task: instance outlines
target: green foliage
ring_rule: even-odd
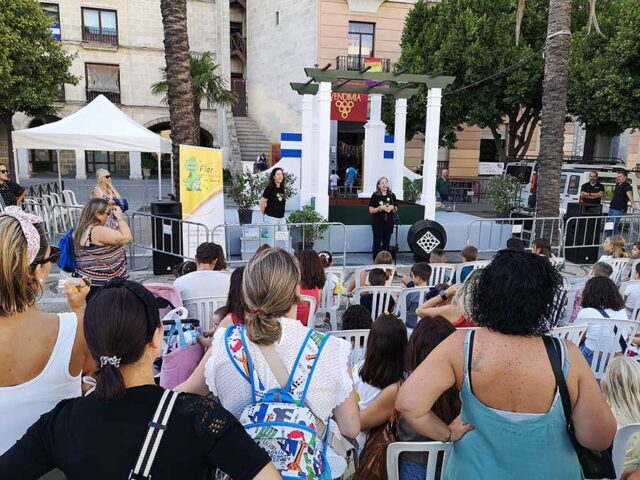
[[[143,153],[141,157],[141,168],[146,169],[152,170],[157,169],[157,160],[152,157],[150,153],[144,152]]]
[[[628,128],[640,128],[640,3],[636,0],[610,0],[597,2],[598,20],[604,37],[588,31],[586,27],[572,33],[570,63],[569,108],[581,122],[597,133],[611,136],[616,135]]]
[[[509,175],[502,177],[495,177],[491,179],[488,185],[488,193],[489,199],[495,208],[497,212],[502,213],[510,212],[514,204],[516,196],[522,187],[521,182],[516,178]]]
[[[53,38],[50,29],[51,23],[36,0],[3,0],[0,9],[0,115],[5,123],[18,111],[31,116],[40,117],[55,113],[54,103],[62,83],[76,84],[79,80],[69,72],[73,57],[65,51],[61,43]]]
[[[300,232],[305,242],[315,242],[315,241],[323,238],[324,234],[330,226],[326,224],[328,220],[320,214],[310,205],[305,205],[301,210],[295,211],[290,214],[287,220],[288,223],[303,223],[311,225],[297,226],[292,226],[292,230]]]
[[[227,89],[227,83],[223,76],[217,73],[219,65],[214,63],[212,52],[205,52],[200,55],[195,54],[191,56],[192,87],[195,101],[198,105],[204,100],[209,108],[216,104],[233,105],[237,100],[235,95],[231,91]],[[168,90],[167,77],[167,70],[165,66],[161,69],[161,80],[153,84],[151,88],[152,95],[163,95],[162,103],[167,103],[167,94]]]
[[[414,203],[419,199],[422,192],[422,179],[411,180],[405,176],[403,179],[403,195],[404,201]]]
[[[225,184],[225,193],[234,200],[237,205],[239,211],[248,211],[257,205],[262,194],[268,183],[269,174],[265,173],[255,174],[242,171],[236,172],[229,172],[229,183]],[[288,172],[285,172],[285,200],[293,197],[297,192],[295,186],[296,176]],[[223,172],[223,184],[224,182],[224,170]]]

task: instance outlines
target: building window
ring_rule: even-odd
[[[374,48],[375,24],[371,23],[357,22],[349,22],[348,45],[348,55],[361,58],[374,57]]]
[[[82,33],[83,41],[96,42],[105,44],[118,45],[117,13],[113,10],[109,10],[86,8],[82,7]]]
[[[59,5],[50,3],[41,3],[41,6],[45,14],[50,21],[51,25],[50,29],[52,34],[55,39],[60,40],[61,38],[60,16],[59,13]]]
[[[116,173],[116,163],[115,152],[105,151],[85,151],[86,167],[86,173],[95,173],[99,169],[103,168],[112,173]]]
[[[85,64],[86,91],[87,101],[91,101],[101,94],[105,95],[112,103],[120,104],[120,90],[119,65],[93,64]]]

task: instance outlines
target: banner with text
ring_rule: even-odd
[[[368,98],[367,94],[333,92],[332,94],[331,105],[331,120],[345,121],[350,122],[367,122]]]
[[[224,223],[223,173],[222,164],[222,153],[221,149],[215,149],[185,145],[180,145],[180,200],[182,204],[183,220],[205,225],[211,233],[216,226]],[[225,248],[224,229],[218,229],[214,239],[205,238],[204,229],[187,223],[183,225],[183,255],[193,258],[198,245],[207,241],[212,241]]]

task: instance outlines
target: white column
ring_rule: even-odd
[[[395,193],[397,199],[403,200],[403,184],[405,157],[406,114],[407,112],[407,98],[397,98],[395,106],[395,118],[394,141],[394,160],[393,158],[394,168],[391,190]]]
[[[141,152],[129,152],[129,158],[130,174],[129,178],[132,180],[142,180],[141,156]]]
[[[319,86],[318,97],[318,119],[319,125],[317,174],[318,176],[315,208],[317,212],[327,218],[329,213],[329,197],[328,193],[329,183],[330,149],[330,133],[331,121],[330,117],[331,103],[331,82],[321,82]]]
[[[428,91],[425,135],[425,144],[423,164],[423,183],[422,194],[420,198],[420,203],[425,206],[424,215],[424,219],[435,220],[436,203],[435,188],[437,172],[437,163],[439,143],[439,129],[442,93],[442,88],[430,88]]]
[[[378,178],[384,175],[391,176],[391,169],[385,169],[382,163],[384,155],[384,145],[385,125],[381,119],[382,95],[378,94],[369,95],[370,103],[369,121],[365,125],[364,167],[362,174],[362,190],[359,197],[369,197],[375,190]]]
[[[19,170],[16,173],[16,178],[19,178],[19,180],[24,180],[30,178],[29,167],[29,149],[18,149],[14,152],[17,152],[17,161]]]
[[[85,150],[75,150],[76,172],[76,179],[80,179],[84,180],[87,179],[86,171],[86,167]]]
[[[302,121],[301,125],[302,141],[302,155],[300,167],[300,199],[301,207],[308,204],[313,194],[312,180],[314,175],[313,146],[313,106],[314,96],[309,94],[304,94],[302,97]]]

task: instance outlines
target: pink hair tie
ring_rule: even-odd
[[[27,213],[17,206],[10,206],[5,208],[4,213],[5,214],[17,220],[20,224],[23,233],[27,241],[29,258],[29,262],[30,264],[34,262],[40,249],[40,235],[34,225],[43,222],[42,218],[36,215]]]

